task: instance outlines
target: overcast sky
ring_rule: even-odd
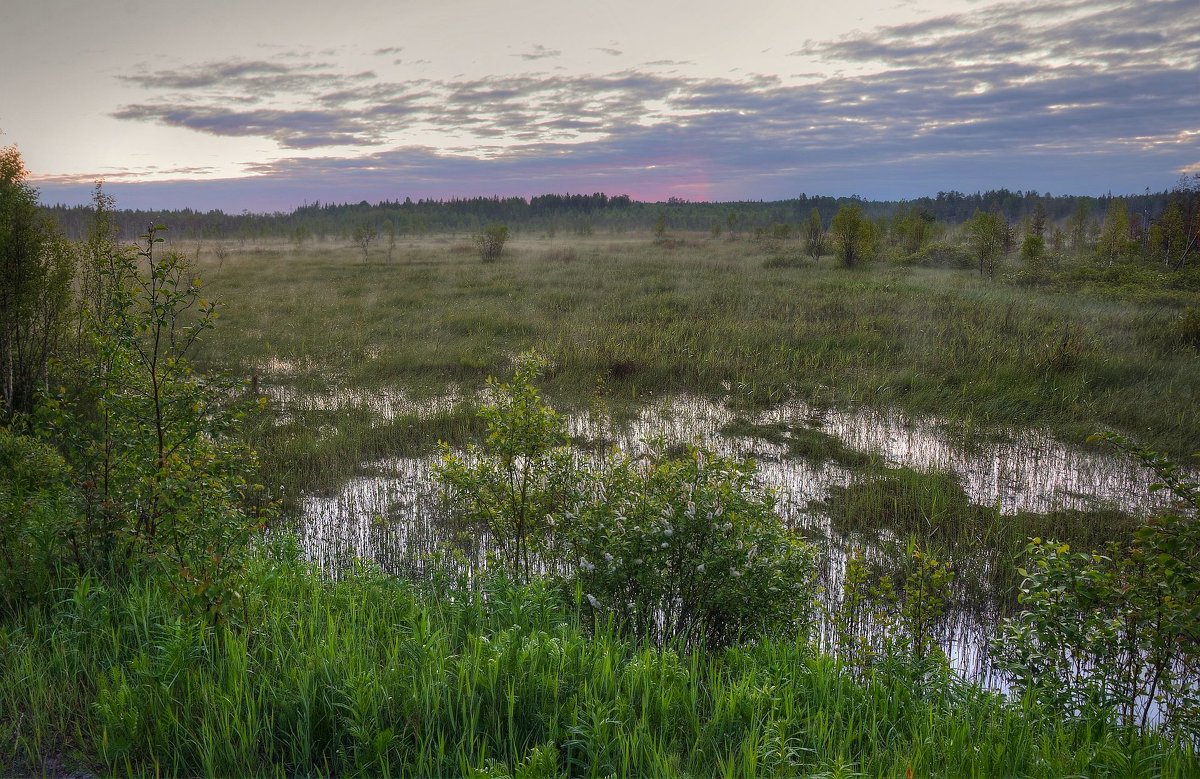
[[[17,145],[45,202],[85,202],[96,178],[126,207],[287,210],[306,202],[602,191],[645,199],[779,199],[807,193],[895,198],[1003,187],[1080,194],[1168,189],[1182,173],[1200,172],[1200,0],[1049,0],[1042,2],[855,0],[846,1],[579,0],[204,0],[0,0],[0,145]]]

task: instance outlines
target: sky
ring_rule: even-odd
[[[97,179],[122,207],[284,211],[308,203],[604,191],[645,200],[775,200],[806,193],[886,199],[1003,188],[1070,194],[1131,193],[1169,189],[1181,175],[1200,172],[1200,0],[993,2],[989,0],[781,0],[604,0],[340,0],[0,0],[0,146],[17,146],[45,203],[86,203]]]

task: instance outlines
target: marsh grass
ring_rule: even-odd
[[[985,613],[998,607],[1003,614],[1015,607],[1023,551],[1031,538],[1052,538],[1078,549],[1099,549],[1109,542],[1128,545],[1140,523],[1132,515],[1113,508],[1058,509],[1042,513],[1026,511],[1003,515],[996,507],[973,504],[957,477],[944,471],[877,467],[863,472],[848,486],[831,485],[824,506],[834,532],[845,538],[875,544],[879,564],[906,559],[902,549],[914,538],[924,547],[952,560],[958,573],[955,590],[961,606],[971,613]]]
[[[719,651],[689,652],[670,646],[657,649],[579,617],[581,598],[542,583],[518,587],[496,576],[473,583],[437,578],[428,589],[360,567],[336,582],[305,568],[285,541],[261,555],[246,576],[247,612],[240,628],[212,628],[181,622],[160,590],[145,580],[115,591],[83,578],[0,629],[0,763],[19,775],[67,766],[120,775],[298,776],[303,775],[823,776],[1062,776],[1066,775],[1193,776],[1197,766],[1190,749],[1097,721],[1063,722],[953,679],[894,662],[857,681],[829,657],[816,654],[803,637],[768,639]]]
[[[336,242],[229,244],[223,260],[206,250],[198,260],[209,294],[223,302],[223,321],[197,357],[204,368],[237,374],[265,392],[279,387],[252,433],[270,484],[281,484],[295,516],[302,494],[333,496],[355,475],[369,475],[372,461],[432,455],[439,440],[458,448],[481,437],[476,394],[489,375],[508,376],[514,355],[534,347],[551,361],[542,387],[555,408],[578,416],[596,401],[598,382],[612,419],[629,421],[658,401],[685,395],[721,403],[737,415],[725,431],[785,447],[785,457],[848,469],[851,485],[828,496],[824,508],[836,532],[901,545],[914,535],[952,555],[977,604],[1012,601],[1018,553],[1030,536],[1060,537],[1082,548],[1126,538],[1132,521],[1120,512],[1100,510],[1000,513],[996,506],[975,506],[952,476],[938,471],[883,469],[884,459],[804,420],[754,421],[758,412],[797,399],[814,408],[891,409],[939,421],[950,440],[968,450],[1024,429],[1043,430],[1077,444],[1100,428],[1122,429],[1144,444],[1179,453],[1200,449],[1200,357],[1169,326],[1200,299],[1188,277],[1064,267],[1042,285],[983,280],[968,270],[875,263],[849,272],[829,260],[794,262],[799,245],[677,236],[657,242],[638,234],[541,238],[519,233],[510,240],[500,261],[484,264],[462,236],[429,236],[400,242],[390,260]],[[412,409],[381,414],[379,401],[400,392]],[[584,447],[600,453],[616,440],[603,434],[579,438]],[[283,397],[341,397],[333,405],[287,403]]]
[[[830,461],[849,469],[860,469],[879,463],[879,456],[849,448],[837,437],[815,427],[784,422],[760,423],[750,422],[742,418],[737,418],[721,428],[720,432],[725,436],[758,439],[785,447],[789,457],[803,459],[815,465]]]
[[[1116,427],[1159,449],[1182,453],[1200,448],[1200,403],[1195,395],[1200,363],[1194,349],[1180,348],[1167,328],[1175,312],[1198,298],[1190,288],[1132,296],[1102,294],[1097,284],[1032,288],[979,279],[967,271],[877,265],[849,272],[826,261],[801,267],[763,267],[774,251],[749,241],[674,240],[669,245],[631,236],[543,239],[522,235],[512,239],[501,262],[484,264],[449,238],[434,237],[400,244],[390,264],[380,255],[363,264],[354,247],[334,244],[233,246],[221,267],[208,251],[198,261],[211,295],[224,302],[224,321],[198,357],[205,367],[249,376],[273,358],[313,367],[293,382],[371,388],[401,385],[416,396],[444,393],[448,386],[480,387],[488,375],[503,375],[513,354],[535,347],[556,366],[547,391],[560,407],[583,406],[598,377],[606,379],[614,403],[687,392],[718,397],[734,386],[738,400],[757,408],[791,397],[831,404],[860,403],[971,421],[976,426],[1039,427],[1076,441],[1099,428]]]

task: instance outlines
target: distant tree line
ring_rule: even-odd
[[[111,215],[119,235],[128,240],[142,234],[148,224],[170,224],[172,240],[284,238],[301,244],[314,239],[348,240],[360,245],[363,235],[395,237],[443,233],[474,235],[490,224],[505,224],[514,234],[589,235],[597,231],[707,231],[714,237],[768,236],[778,238],[809,233],[815,218],[827,227],[846,206],[874,225],[874,241],[911,254],[960,226],[990,245],[984,252],[1038,251],[1084,253],[1104,242],[1110,262],[1137,247],[1142,254],[1163,253],[1168,264],[1176,266],[1200,248],[1195,245],[1200,177],[1193,175],[1170,190],[1117,197],[1053,195],[1047,192],[1000,189],[970,194],[954,191],[903,201],[805,195],[778,201],[693,202],[675,197],[660,203],[637,202],[626,195],[547,194],[534,197],[487,197],[306,204],[288,213],[229,213],[188,209],[169,211],[120,210]],[[42,208],[72,239],[85,237],[94,217],[92,207],[56,205]],[[1022,243],[1023,237],[1035,233],[1043,247]],[[995,221],[985,226],[978,214]]]

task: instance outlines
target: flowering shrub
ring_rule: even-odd
[[[811,585],[814,559],[812,547],[785,527],[775,511],[773,497],[753,484],[753,466],[694,449],[682,458],[653,457],[646,465],[615,455],[597,477],[591,499],[577,504],[565,517],[575,558],[577,582],[590,608],[601,618],[611,615],[624,631],[656,640],[723,645],[742,637],[775,630],[807,630],[813,599]]]

